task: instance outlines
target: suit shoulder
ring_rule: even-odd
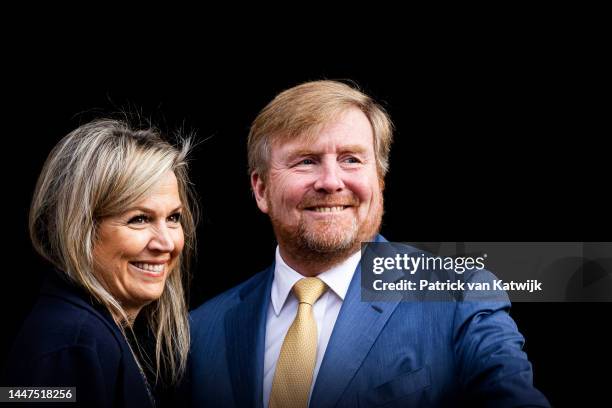
[[[5,367],[5,375],[11,384],[31,385],[36,384],[43,385],[58,384],[62,381],[75,384],[81,380],[73,375],[95,376],[104,373],[114,373],[120,365],[122,353],[120,344],[109,322],[92,307],[88,308],[86,304],[79,305],[61,297],[43,295],[38,301],[24,323],[14,343],[12,351]]]
[[[240,302],[242,294],[251,290],[256,290],[258,286],[263,284],[271,271],[269,268],[258,273],[247,280],[207,301],[189,313],[192,324],[196,324],[204,319],[209,320],[222,315],[229,309]]]
[[[108,322],[92,309],[81,307],[63,299],[51,296],[42,296],[36,304],[24,323],[15,343],[15,351],[34,358],[56,351],[71,347],[82,348],[87,348],[101,352],[107,351],[111,353],[120,351],[120,345]]]

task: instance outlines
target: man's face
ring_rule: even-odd
[[[358,250],[360,242],[370,240],[377,232],[381,222],[383,207],[382,184],[378,176],[374,151],[372,127],[366,116],[357,108],[349,108],[334,121],[323,127],[313,141],[300,138],[284,143],[273,143],[266,182],[255,172],[251,177],[259,209],[270,216],[280,246],[319,253],[341,253]]]

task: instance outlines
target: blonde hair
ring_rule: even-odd
[[[174,270],[169,274],[161,297],[141,310],[155,336],[156,379],[163,370],[173,384],[177,382],[185,371],[189,345],[189,332],[186,296],[189,262],[194,252],[197,205],[188,177],[186,157],[191,148],[191,139],[183,139],[180,147],[176,147],[164,140],[156,129],[134,130],[124,121],[101,119],[81,126],[64,137],[49,154],[37,182],[30,210],[29,227],[32,243],[36,250],[72,282],[83,288],[110,311],[125,335],[124,326],[128,322],[127,312],[94,274],[93,246],[96,239],[96,226],[103,217],[120,213],[145,196],[167,171],[173,171],[178,182],[179,196],[183,206],[181,221],[185,242],[184,248]]]
[[[363,112],[370,122],[374,136],[374,147],[379,175],[383,179],[388,169],[388,161],[393,133],[393,125],[384,108],[358,89],[337,81],[322,80],[304,83],[284,91],[275,97],[258,115],[252,124],[248,138],[248,152],[249,174],[255,172],[265,179],[267,173],[271,147],[276,141],[285,141],[300,137],[315,137],[319,129],[353,106]]]

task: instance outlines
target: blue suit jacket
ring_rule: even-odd
[[[531,366],[522,348],[524,340],[508,313],[510,302],[361,302],[360,271],[358,266],[350,285],[336,322],[314,386],[310,402],[310,407],[403,406],[435,407],[460,405],[502,407],[529,406],[549,406],[546,398],[533,387]],[[242,284],[211,300],[192,312],[192,347],[188,382],[185,390],[194,406],[213,406],[262,407],[263,370],[266,321],[274,270],[272,266]]]
[[[76,386],[77,403],[66,403],[71,406],[96,407],[150,407],[151,405],[142,376],[126,341],[107,310],[92,301],[85,292],[51,275],[44,285],[39,299],[17,338],[6,367],[4,386]]]

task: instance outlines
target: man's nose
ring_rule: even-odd
[[[342,174],[337,162],[334,160],[328,160],[321,164],[319,173],[314,185],[315,190],[320,191],[324,191],[328,193],[340,192],[345,187],[342,178]]]
[[[153,235],[149,243],[149,249],[152,250],[162,252],[172,252],[174,249],[174,241],[171,235],[170,229],[164,224],[156,226],[153,232]]]

